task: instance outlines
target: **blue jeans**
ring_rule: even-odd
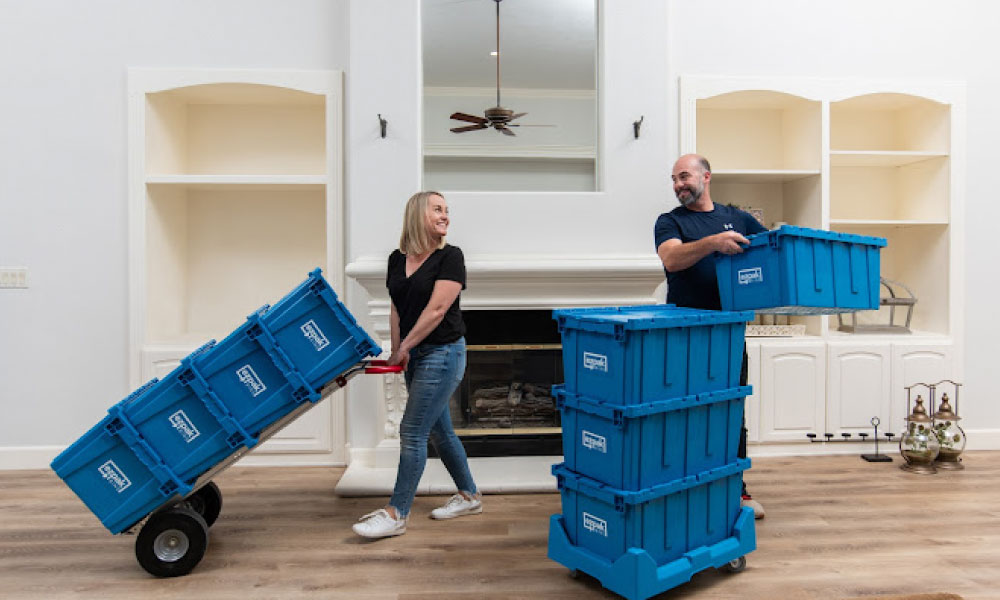
[[[418,346],[411,351],[405,378],[408,394],[407,403],[400,427],[400,460],[393,494],[389,502],[403,518],[409,514],[427,459],[427,441],[432,442],[460,492],[475,494],[477,490],[470,471],[464,447],[454,431],[450,417],[449,400],[463,378],[466,366],[466,347],[464,337],[450,344]]]

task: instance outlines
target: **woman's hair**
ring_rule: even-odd
[[[405,254],[420,254],[444,247],[445,241],[443,237],[437,245],[428,231],[426,216],[429,198],[433,196],[445,197],[440,193],[435,191],[421,191],[410,197],[404,211],[403,226],[398,249]]]

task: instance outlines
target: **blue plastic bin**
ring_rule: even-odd
[[[199,355],[189,364],[188,383],[208,404],[223,407],[250,435],[255,436],[268,426],[293,410],[304,401],[317,401],[321,398],[318,389],[309,384],[305,378],[276,348],[273,338],[262,324],[260,313],[249,315],[247,321],[210,350]]]
[[[665,564],[659,564],[644,550],[632,547],[612,562],[586,549],[572,544],[567,536],[566,519],[558,513],[550,518],[548,557],[572,570],[577,570],[588,574],[597,579],[606,588],[630,600],[644,600],[689,581],[694,574],[707,569],[729,566],[730,561],[736,561],[756,548],[756,538],[753,511],[749,507],[741,509],[733,529],[733,535],[713,544],[696,548]]]
[[[566,534],[570,543],[610,562],[618,561],[630,548],[637,548],[648,554],[657,565],[663,565],[697,548],[711,546],[732,536],[741,507],[742,471],[750,467],[750,459],[738,459],[735,463],[638,491],[621,490],[576,473],[561,464],[553,466],[562,498],[562,513]]]
[[[181,361],[181,365],[161,380],[153,380],[142,393],[134,394],[125,401],[109,409],[109,413],[126,427],[136,432],[147,446],[147,452],[168,469],[178,481],[190,482],[241,447],[253,447],[258,440],[244,429],[224,406],[195,384],[196,376],[191,366],[196,357],[211,351],[214,346],[210,342]]]
[[[191,491],[191,486],[182,481],[158,459],[155,451],[129,423],[111,414],[107,416],[53,460],[51,467],[77,495],[111,533],[116,534],[127,529],[173,497],[182,497]],[[152,382],[133,393],[114,409],[145,393],[151,387]]]
[[[108,410],[109,415],[52,461],[52,468],[113,534],[126,530],[158,507],[188,495],[200,476],[261,441],[263,432],[304,403],[319,401],[322,387],[369,356],[377,355],[382,351],[356,323],[317,269],[310,273],[309,278],[268,311],[266,307],[249,316],[246,322],[219,343],[209,342],[181,361],[181,365],[162,380],[154,379]]]
[[[261,315],[261,322],[286,360],[302,374],[308,384],[318,389],[366,357],[378,354],[382,351],[357,323],[353,316],[338,299],[336,293],[322,276],[319,268],[309,273],[309,278],[267,311]]]
[[[743,414],[744,398],[752,392],[750,385],[644,404],[620,406],[597,401],[567,392],[562,386],[554,386],[553,391],[561,412],[564,465],[575,472],[618,489],[637,491],[708,471],[736,462]]]
[[[726,312],[679,308],[672,305],[649,305],[621,307],[565,309],[552,311],[562,335],[562,349],[566,391],[596,400],[624,405],[639,404],[738,386],[743,354],[745,323],[753,318],[752,312]]]
[[[743,253],[732,255],[716,255],[716,270],[722,310],[750,310],[779,314],[828,314],[879,309],[880,249],[886,245],[886,239],[882,238],[787,226],[776,230],[748,236],[750,243]]]

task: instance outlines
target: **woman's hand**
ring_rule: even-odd
[[[410,356],[408,350],[400,348],[396,350],[392,353],[387,361],[388,366],[400,365],[405,372]]]

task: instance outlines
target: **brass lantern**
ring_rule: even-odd
[[[942,396],[940,405],[933,416],[934,422],[934,430],[939,443],[939,453],[934,464],[938,468],[952,470],[964,469],[960,456],[964,450],[967,439],[965,433],[957,423],[961,418],[952,409],[947,393]],[[958,384],[955,384],[956,408],[958,404]]]
[[[937,436],[934,431],[932,419],[923,405],[923,398],[918,394],[912,413],[906,417],[907,426],[900,438],[899,446],[901,454],[905,462],[900,468],[907,471],[924,474],[931,474],[936,473],[935,460],[939,452],[940,446]]]

